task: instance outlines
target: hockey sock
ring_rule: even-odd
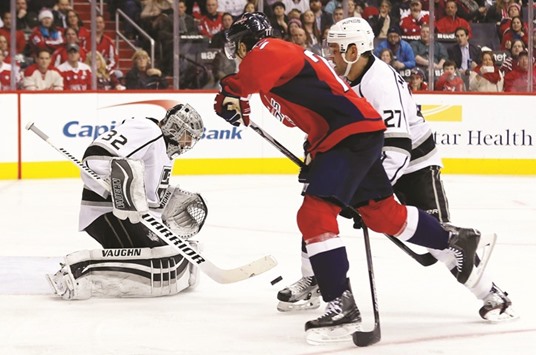
[[[407,226],[403,233],[399,236],[401,240],[405,240],[410,243],[430,248],[442,250],[448,247],[449,236],[449,232],[447,232],[435,218],[420,210],[414,207],[408,206],[408,215]]]
[[[303,238],[302,237],[301,243],[302,247],[301,252],[302,250],[301,257],[301,268],[302,276],[305,277],[309,277],[314,276],[314,274],[307,250],[305,242]]]
[[[314,243],[306,245],[310,261],[322,295],[325,302],[329,302],[340,296],[348,288],[347,281],[347,274],[349,267],[346,250],[342,242],[341,238],[338,237],[325,240],[321,242]]]

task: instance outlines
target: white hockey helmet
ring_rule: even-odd
[[[358,54],[360,55],[368,51],[372,51],[374,48],[374,33],[369,23],[365,19],[356,17],[351,17],[342,20],[332,25],[328,32],[327,39],[327,44],[335,44],[339,45],[340,52],[345,53],[351,44],[355,44],[358,50]]]
[[[188,104],[178,104],[167,111],[165,117],[160,121],[160,125],[167,147],[167,155],[172,159],[192,148],[202,136],[204,129],[203,122],[200,115],[193,107]]]

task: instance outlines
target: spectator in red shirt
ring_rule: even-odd
[[[11,26],[12,22],[11,17],[11,13],[8,11],[2,14],[2,20],[4,24],[0,29],[0,35],[3,35],[7,39],[8,43],[8,48],[10,48],[9,41],[11,37]],[[22,54],[26,45],[26,40],[25,35],[23,30],[16,30],[16,36],[15,40],[16,44],[16,54]]]
[[[59,48],[52,54],[52,58],[51,65],[57,67],[67,61],[68,55],[67,48],[72,44],[76,44],[80,46],[79,50],[80,56],[80,61],[85,61],[87,52],[82,46],[81,48],[78,37],[74,29],[68,27],[65,31],[65,41],[66,41],[65,45]]]
[[[498,32],[500,41],[501,39],[502,41],[502,37],[505,32],[510,28],[511,20],[513,17],[522,15],[521,14],[521,7],[518,3],[512,2],[512,3],[508,5],[507,15],[502,17],[501,21],[500,22]]]
[[[510,28],[504,32],[501,43],[501,50],[510,50],[513,40],[520,39],[524,42],[525,46],[528,46],[528,33],[526,25],[523,22],[520,16],[514,16],[511,20],[510,24]]]
[[[69,10],[67,13],[67,28],[71,28],[75,30],[78,38],[78,43],[82,49],[88,50],[90,44],[91,38],[91,33],[87,28],[83,26],[83,23],[79,16],[77,12],[73,10]]]
[[[512,42],[512,46],[510,50],[510,54],[503,62],[499,70],[505,75],[509,72],[513,70],[517,65],[519,55],[522,51],[526,51],[527,49],[523,41],[519,39]]]
[[[199,25],[199,33],[209,38],[211,38],[215,34],[220,31],[223,27],[222,20],[222,13],[217,12],[218,6],[217,0],[207,0],[206,5],[207,14],[201,17]]]
[[[91,89],[91,68],[83,62],[80,62],[80,48],[76,43],[72,43],[67,46],[68,60],[57,67],[63,78],[64,86],[64,90],[77,91],[85,91]]]
[[[62,46],[64,44],[63,31],[55,27],[53,23],[53,16],[51,10],[45,9],[40,12],[38,17],[40,24],[35,28],[32,31],[29,38],[32,54],[36,55],[39,49],[46,49],[51,53]]]
[[[455,92],[464,91],[464,83],[462,79],[457,75],[455,62],[451,60],[446,60],[443,66],[443,73],[438,79],[435,85],[435,91],[448,91]]]
[[[402,31],[403,36],[420,36],[421,26],[429,23],[429,11],[422,11],[422,4],[420,0],[411,0],[410,5],[410,14],[406,16],[401,19],[400,27]]]
[[[445,16],[440,19],[436,21],[435,27],[438,34],[454,34],[457,28],[461,27],[466,28],[471,38],[472,32],[470,24],[464,19],[456,15],[458,8],[455,0],[447,0],[445,7]]]
[[[105,27],[105,21],[103,15],[96,15],[96,50],[102,54],[106,61],[108,71],[117,70],[117,67],[119,58],[114,44],[114,40],[110,37],[104,33]],[[90,43],[88,48],[92,48]]]
[[[518,62],[517,66],[511,71],[507,73],[504,79],[504,92],[528,92],[528,78],[529,60],[527,51],[522,51],[519,55]],[[536,69],[533,65],[533,83],[532,92],[534,92],[536,87]]]

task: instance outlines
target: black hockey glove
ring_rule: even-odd
[[[351,207],[345,207],[347,208],[343,208],[339,214],[341,216],[345,218],[351,219],[355,220],[354,221],[353,229],[361,229],[363,226],[363,221],[357,210]]]
[[[298,177],[298,181],[301,183],[308,183],[308,181],[311,159],[312,161],[310,154],[308,151],[309,147],[310,149],[310,144],[306,139],[303,144],[304,154],[304,164],[300,169],[300,171]]]

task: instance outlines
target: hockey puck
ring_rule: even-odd
[[[277,277],[271,281],[271,284],[272,286],[279,282],[283,279],[282,276],[279,276]]]

